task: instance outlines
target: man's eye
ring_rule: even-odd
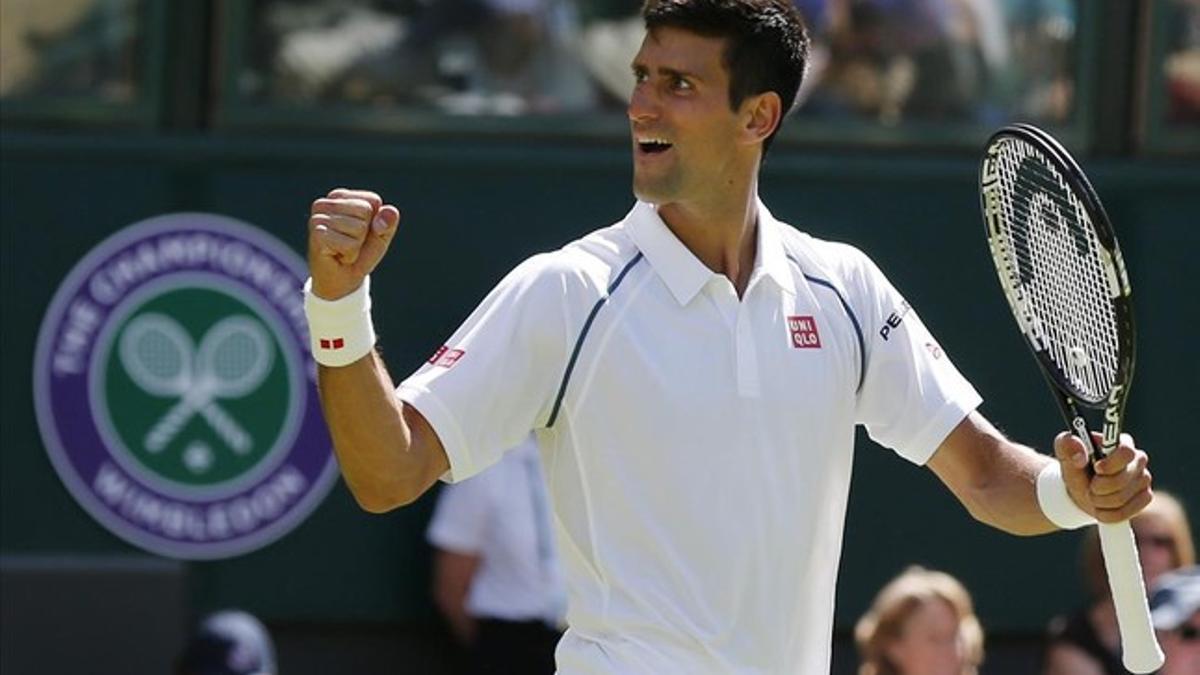
[[[646,81],[647,75],[645,71],[634,71],[633,75],[636,83],[642,83]]]
[[[674,78],[672,81],[672,88],[679,90],[688,90],[692,89],[692,84],[684,78]]]

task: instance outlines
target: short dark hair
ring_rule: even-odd
[[[803,18],[791,0],[646,0],[642,11],[647,31],[663,27],[678,28],[708,37],[726,38],[727,42],[723,60],[730,73],[729,101],[731,108],[736,110],[747,97],[772,90],[781,98],[785,117],[794,105],[804,73],[808,56],[809,40]],[[778,127],[763,143],[764,155],[777,131]]]

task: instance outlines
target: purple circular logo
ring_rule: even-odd
[[[36,416],[50,459],[65,486],[86,511],[117,536],[148,551],[179,559],[227,558],[266,546],[302,522],[328,493],[338,473],[320,409],[301,293],[307,265],[294,251],[256,227],[222,216],[198,212],[159,216],[131,225],[102,242],[77,264],[58,289],[39,330],[33,376]]]

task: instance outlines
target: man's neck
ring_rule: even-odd
[[[745,189],[727,192],[719,199],[706,202],[676,202],[661,206],[658,211],[661,218],[681,242],[706,266],[714,272],[725,276],[731,281],[740,299],[747,287],[757,254],[757,223],[758,219],[756,181],[752,181]]]

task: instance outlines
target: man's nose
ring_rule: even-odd
[[[639,83],[634,89],[631,95],[627,110],[628,118],[634,122],[642,122],[653,120],[657,115],[658,105],[653,93],[647,83]]]

